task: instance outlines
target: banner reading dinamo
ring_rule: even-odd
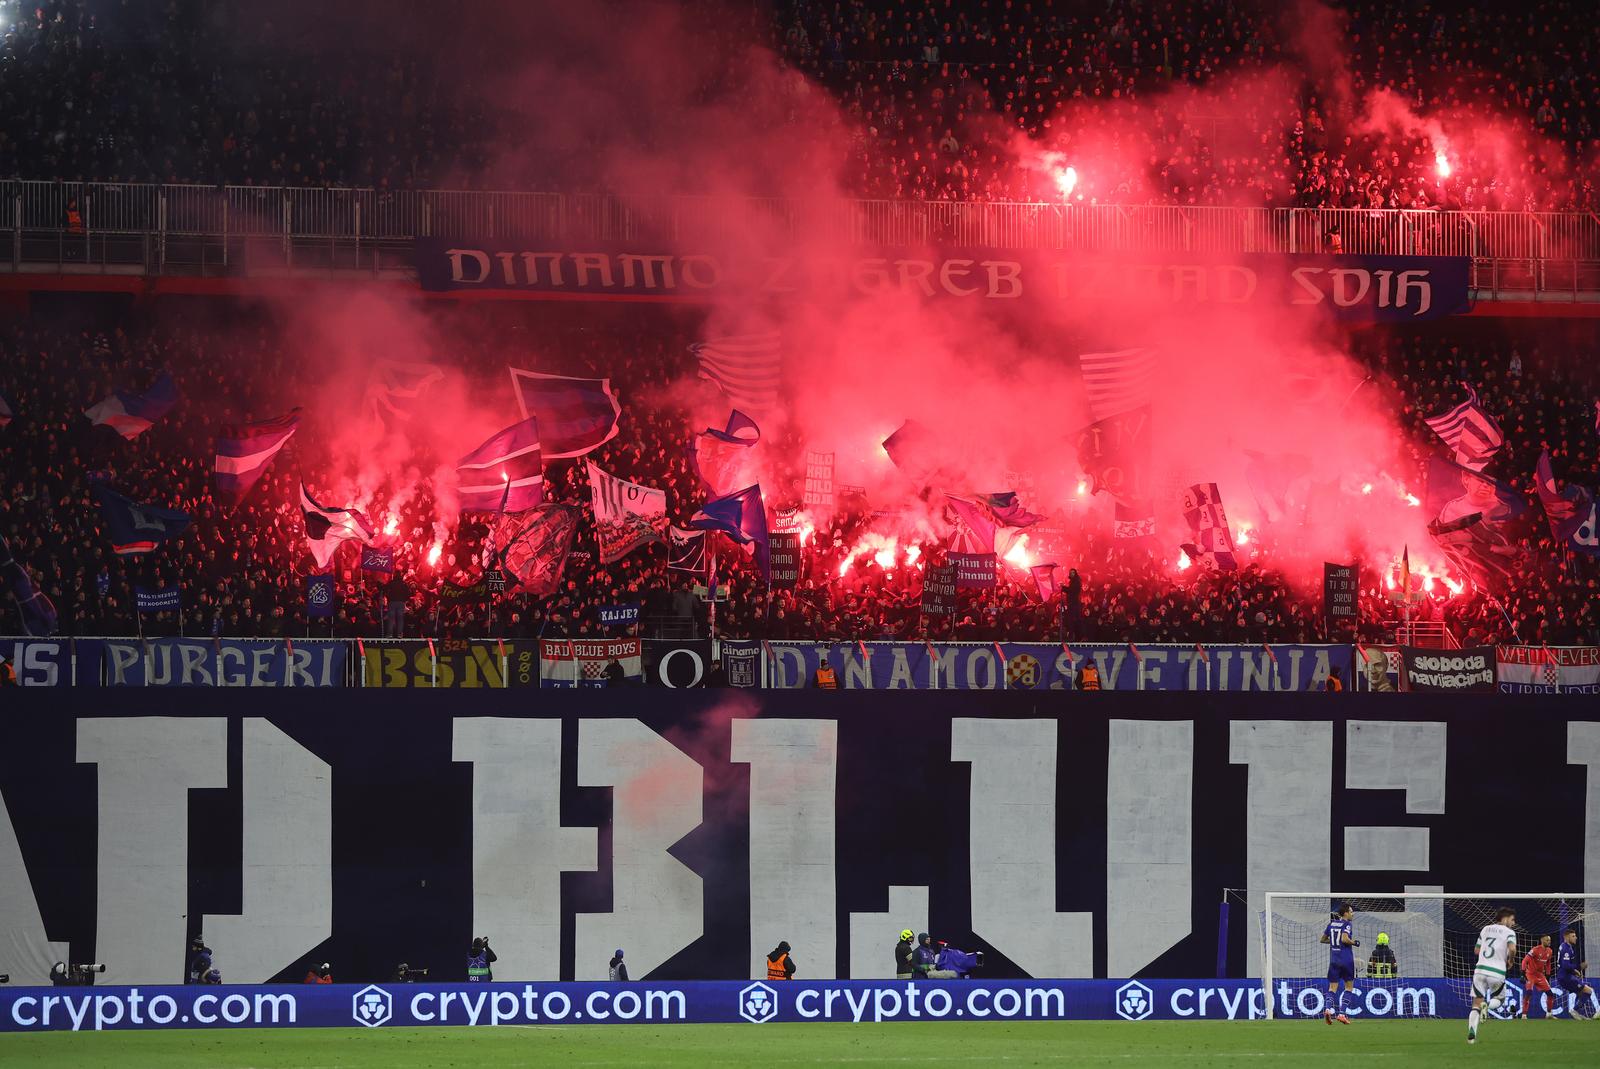
[[[526,246],[512,239],[418,237],[414,246],[420,286],[428,291],[519,291],[549,295],[705,300],[778,296],[827,297],[896,293],[933,300],[1093,306],[1108,301],[1146,300],[1152,305],[1295,307],[1327,311],[1341,318],[1408,322],[1462,313],[1468,309],[1468,257],[1322,255],[1246,253],[1210,257],[1172,253],[1137,256],[965,247],[868,249],[854,259],[808,261],[779,249],[739,262],[708,254],[590,240],[579,251]]]
[[[538,686],[538,668],[536,648],[532,642],[516,641],[437,639],[431,647],[428,641],[392,640],[365,642],[360,684],[369,687],[398,688],[492,688]]]

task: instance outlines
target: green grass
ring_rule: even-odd
[[[751,1066],[775,1064],[1038,1066],[1068,1063],[1124,1066],[1171,1063],[1265,1067],[1375,1063],[1399,1067],[1521,1063],[1547,1067],[1600,1065],[1600,1023],[1566,1021],[1490,1022],[1473,1048],[1466,1045],[1464,1021],[1374,1021],[1330,1028],[1319,1022],[1077,1022],[614,1026],[556,1026],[499,1028],[238,1030],[229,1032],[169,1031],[0,1035],[0,1066],[13,1069],[50,1066],[95,1069],[387,1069],[422,1067],[476,1069],[686,1066]]]

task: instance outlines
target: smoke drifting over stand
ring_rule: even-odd
[[[795,500],[804,447],[836,451],[838,482],[863,485],[875,508],[902,511],[879,534],[920,542],[949,529],[925,493],[890,463],[880,443],[908,418],[946,435],[961,458],[947,492],[1006,490],[1016,474],[1030,483],[1027,506],[1056,512],[1068,530],[1109,530],[1111,502],[1082,495],[1073,442],[1090,419],[1076,358],[1082,352],[1150,346],[1160,354],[1152,414],[1152,483],[1161,552],[1174,562],[1184,531],[1177,496],[1189,482],[1218,482],[1236,528],[1263,524],[1243,471],[1250,453],[1304,457],[1310,484],[1341,483],[1351,494],[1278,545],[1278,559],[1310,578],[1321,561],[1361,554],[1385,561],[1428,540],[1413,488],[1395,477],[1409,454],[1390,406],[1347,355],[1348,331],[1314,309],[1156,299],[1138,290],[1087,301],[936,299],[893,285],[874,293],[827,287],[792,296],[718,297],[704,309],[703,336],[780,330],[786,359],[782,409],[759,415],[766,436],[751,469],[773,507]],[[704,4],[500,3],[446,8],[396,27],[380,8],[355,5],[334,15],[332,29],[360,38],[382,22],[381,45],[435,64],[482,99],[495,129],[486,159],[460,161],[455,186],[604,190],[629,198],[647,219],[664,193],[705,197],[700,222],[658,231],[652,250],[751,263],[778,253],[809,264],[848,265],[868,254],[838,220],[889,206],[840,208],[852,192],[854,147],[870,136],[832,96],[769,50],[750,8]],[[1399,152],[1425,140],[1458,170],[1466,160],[1500,163],[1498,126],[1467,112],[1428,112],[1355,84],[1339,44],[1338,20],[1319,4],[1299,4],[1293,19],[1302,67],[1269,64],[1156,96],[1075,100],[1027,132],[1012,133],[998,168],[1035,175],[1045,219],[1071,221],[1077,207],[1166,186],[1219,160],[1244,160],[1260,172],[1229,195],[1240,205],[1284,206],[1293,189],[1284,142],[1298,121],[1295,100],[1320,92],[1330,143],[1341,132],[1395,140]],[[359,503],[379,491],[369,480],[380,471],[401,497],[428,485],[441,523],[453,521],[450,464],[517,413],[505,381],[468,383],[451,363],[451,346],[409,300],[373,293],[308,302],[289,312],[285,337],[331,385],[320,396],[350,398],[381,358],[434,363],[448,376],[425,419],[378,438],[340,432],[323,439]],[[656,396],[624,396],[625,418],[688,408],[683,437],[726,421],[728,404],[710,385],[686,377]],[[546,341],[506,338],[501,363],[540,368]],[[1167,124],[1206,116],[1180,157],[1161,156]],[[997,107],[969,114],[963,139],[1006,122]],[[910,242],[881,255],[938,262],[942,252]],[[1264,129],[1227,119],[1242,114],[1269,120]],[[686,516],[695,502],[672,502]]]

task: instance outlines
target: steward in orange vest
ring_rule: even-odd
[[[791,979],[795,971],[795,964],[790,955],[790,945],[786,940],[779,943],[775,949],[767,955],[767,980],[772,981],[786,980]]]
[[[1092,660],[1086,659],[1077,674],[1076,689],[1098,691],[1102,688],[1097,664]]]
[[[813,678],[813,687],[820,689],[837,689],[837,676],[830,662],[825,657],[820,660]]]

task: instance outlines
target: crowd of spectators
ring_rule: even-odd
[[[1013,0],[775,0],[756,32],[786,65],[828,89],[844,116],[850,148],[842,184],[859,195],[913,199],[1060,201],[1064,167],[1074,167],[1073,198],[1103,202],[1335,207],[1593,209],[1600,148],[1600,22],[1582,0],[1543,0],[1528,5],[1346,2],[1324,9],[1313,0],[1291,5],[1233,0],[1140,0],[1099,5],[1064,5]],[[560,186],[564,177],[538,165],[569,149],[593,154],[593,138],[524,154],[532,169],[502,166],[529,137],[518,114],[459,62],[423,47],[384,48],[381,35],[282,32],[269,6],[214,0],[105,4],[87,0],[5,0],[0,6],[0,164],[8,176],[43,179],[405,188],[490,182]],[[688,39],[731,54],[749,35],[749,11],[707,3],[689,6]],[[795,121],[815,118],[798,102]]]
[[[391,598],[405,603],[404,635],[552,637],[604,635],[596,607],[639,600],[647,634],[705,634],[708,607],[692,590],[706,577],[667,569],[665,547],[647,547],[609,565],[598,562],[582,464],[547,464],[548,497],[580,509],[579,538],[561,586],[552,597],[459,595],[479,578],[485,523],[438,515],[428,487],[387,485],[362,497],[400,561],[400,584],[356,568],[357,554],[347,546],[334,563],[340,601],[333,621],[306,619],[304,576],[314,570],[304,539],[297,486],[338,493],[342,465],[322,453],[315,418],[237,508],[212,500],[212,439],[224,422],[275,414],[297,402],[307,380],[265,313],[190,302],[112,315],[101,330],[90,298],[72,298],[67,307],[38,310],[0,330],[0,387],[18,416],[0,435],[6,458],[0,530],[56,603],[65,635],[214,633],[228,636],[381,635]],[[1325,638],[1320,587],[1302,560],[1286,568],[1296,531],[1259,530],[1233,574],[1178,571],[1175,545],[1118,542],[1094,519],[1053,516],[1034,531],[1036,551],[1053,554],[1063,591],[1043,601],[1026,570],[1005,566],[993,591],[962,591],[955,616],[922,615],[922,571],[899,550],[880,561],[865,536],[884,529],[880,509],[904,504],[852,498],[831,517],[814,516],[799,585],[771,591],[731,543],[724,550],[715,631],[722,637],[851,640],[902,639],[1232,642],[1310,642]],[[1519,330],[1514,344],[1446,325],[1423,334],[1369,331],[1357,349],[1410,428],[1419,465],[1437,446],[1419,420],[1458,399],[1458,381],[1472,381],[1505,430],[1508,444],[1492,470],[1528,493],[1539,449],[1550,448],[1559,477],[1592,484],[1597,450],[1593,403],[1600,381],[1561,335]],[[705,496],[684,450],[695,427],[677,402],[692,374],[692,324],[656,308],[587,312],[562,306],[490,304],[434,311],[456,352],[492,352],[532,324],[554,354],[548,370],[608,375],[626,400],[620,434],[590,456],[607,471],[668,491],[672,519],[682,525]],[[1516,574],[1508,585],[1439,586],[1415,611],[1416,618],[1443,621],[1461,642],[1600,643],[1600,560],[1555,546],[1535,504]],[[88,487],[97,472],[133,498],[192,513],[190,530],[146,556],[114,557]],[[142,388],[163,368],[174,374],[184,400],[132,443],[86,419],[82,411],[114,388]],[[1393,565],[1389,556],[1363,562],[1359,627],[1334,637],[1379,642],[1392,636],[1400,613],[1383,584]],[[796,475],[766,486],[769,509],[800,502],[804,444],[774,433],[761,446]],[[134,613],[131,590],[182,587],[184,615]],[[940,548],[930,540],[919,547],[923,565],[937,561]],[[501,363],[480,370],[503,391]]]

